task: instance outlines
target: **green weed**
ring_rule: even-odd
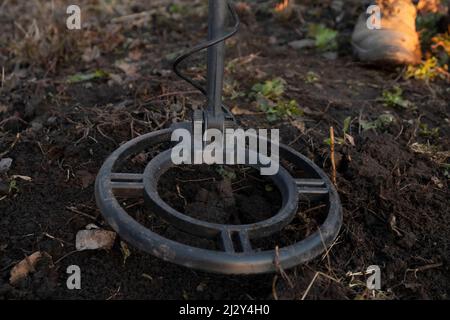
[[[328,28],[321,24],[309,24],[308,36],[316,40],[315,41],[316,47],[321,51],[332,51],[336,50],[338,46],[337,39],[338,31]]]
[[[403,91],[400,87],[396,86],[391,90],[384,90],[383,92],[380,100],[382,101],[383,105],[387,107],[400,108],[407,109],[412,107],[412,103],[409,101],[403,98]]]
[[[259,109],[265,113],[268,121],[273,122],[302,114],[298,104],[296,100],[287,100],[283,98],[286,83],[284,79],[280,78],[275,78],[275,79],[266,81],[266,82],[257,84],[253,86],[251,96],[255,98]]]

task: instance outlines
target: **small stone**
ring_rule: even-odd
[[[298,40],[290,42],[288,45],[292,48],[298,50],[308,49],[313,48],[317,45],[316,44],[315,40],[309,39],[301,39],[303,40]]]
[[[43,124],[39,121],[33,121],[31,124],[31,130],[35,132],[38,132],[42,130],[43,126]]]
[[[54,116],[52,116],[47,119],[47,124],[50,125],[56,125],[58,120],[58,118]]]
[[[204,292],[207,287],[207,284],[205,283],[200,283],[197,287],[197,289],[196,287],[197,292]]]
[[[343,11],[344,3],[342,0],[333,0],[331,4],[331,7],[335,12],[340,13]]]
[[[77,233],[76,238],[76,247],[77,251],[92,250],[104,249],[109,250],[113,247],[116,237],[116,233],[109,231],[97,229],[91,230],[81,230]]]
[[[0,173],[4,173],[8,172],[11,167],[13,160],[10,158],[5,158],[0,160]]]
[[[338,57],[338,53],[336,52],[326,52],[322,54],[323,57],[329,60],[336,60]]]

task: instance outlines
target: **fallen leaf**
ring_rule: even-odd
[[[117,74],[111,73],[109,75],[112,82],[120,85],[121,84],[123,83],[123,80],[121,76]]]
[[[348,134],[345,134],[345,140],[349,142],[352,146],[353,146],[357,145],[355,144],[355,140],[354,137]]]
[[[298,120],[294,120],[293,122],[292,120],[292,125],[296,128],[303,134],[305,133],[306,129],[305,122]]]
[[[241,108],[238,106],[234,106],[231,111],[232,111],[233,114],[238,115],[253,115],[256,113],[252,111],[247,109]]]
[[[92,250],[96,250],[101,249],[110,250],[114,243],[116,236],[115,232],[97,229],[92,230],[81,230],[77,232],[76,239],[76,247],[77,251]]]
[[[42,252],[38,251],[29,256],[28,256],[13,267],[10,274],[10,278],[9,280],[11,285],[17,284],[20,281],[25,278],[30,274],[28,273],[34,272],[37,263],[43,256]]]
[[[81,187],[84,189],[90,186],[95,180],[95,176],[89,172],[85,170],[80,170],[76,172],[76,176],[77,176],[81,184]]]
[[[136,77],[138,74],[138,69],[136,65],[128,63],[124,61],[120,61],[115,63],[115,66],[121,70],[129,77]]]

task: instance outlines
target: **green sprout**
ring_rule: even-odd
[[[400,108],[406,109],[411,107],[412,106],[411,102],[403,98],[403,91],[400,87],[396,86],[391,90],[385,90],[383,91],[381,99],[380,99],[383,103],[383,105],[387,107]]]
[[[10,193],[14,192],[17,193],[19,192],[19,188],[17,184],[17,181],[15,180],[11,180],[9,184],[9,188],[8,192]]]
[[[305,81],[308,84],[312,84],[318,82],[320,80],[320,76],[316,73],[312,71],[309,71],[306,76]]]
[[[350,137],[348,133],[350,130],[351,122],[352,118],[350,117],[348,117],[344,119],[343,126],[343,137],[336,137],[335,140],[335,144],[338,145],[344,145],[349,137],[353,140],[351,136]],[[324,144],[331,146],[331,138],[328,138],[324,140]]]
[[[67,82],[71,84],[74,84],[93,80],[100,79],[108,78],[109,74],[106,72],[102,70],[96,70],[95,72],[87,73],[79,73],[68,77]]]
[[[370,130],[375,129],[383,130],[387,128],[393,123],[395,122],[395,117],[388,113],[386,113],[381,115],[374,121],[367,121],[361,120],[360,123],[362,130],[366,131]]]
[[[252,90],[254,94],[263,96],[265,98],[273,100],[279,98],[284,94],[285,90],[286,81],[284,79],[280,78],[276,78],[272,80],[268,80],[263,83],[255,84],[252,89]]]
[[[219,166],[214,170],[223,178],[229,180],[235,180],[237,177],[236,173],[231,169],[223,166]]]
[[[337,38],[338,32],[335,30],[328,28],[321,24],[312,24],[309,26],[308,35],[315,39],[315,44],[317,48],[321,51],[332,51],[336,50],[338,46],[337,42]]]
[[[428,125],[429,124],[421,123],[420,122],[419,129],[419,135],[426,138],[438,138],[439,136],[440,128],[437,127],[435,128],[430,129]]]
[[[287,100],[283,98],[286,82],[283,78],[275,78],[275,79],[266,81],[266,82],[257,84],[253,86],[251,96],[255,98],[259,109],[265,113],[268,121],[272,122],[296,116],[301,114],[297,100]]]

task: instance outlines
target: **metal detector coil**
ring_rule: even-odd
[[[169,147],[150,160],[143,171],[138,173],[128,173],[119,171],[131,157],[151,148],[162,145],[170,145],[172,132],[178,127],[193,128],[189,123],[181,123],[170,128],[146,134],[127,142],[114,152],[104,163],[97,177],[95,191],[96,200],[102,214],[111,227],[126,241],[138,248],[164,260],[187,267],[209,272],[225,274],[253,274],[275,272],[281,268],[286,269],[306,262],[318,256],[328,248],[336,238],[342,224],[342,209],[337,191],[324,172],[309,159],[287,146],[279,144],[280,158],[305,172],[305,178],[294,178],[287,169],[282,167],[271,179],[280,192],[282,199],[281,207],[277,214],[266,220],[244,225],[232,225],[212,223],[194,218],[176,210],[162,200],[158,192],[158,183],[162,175],[174,166],[171,159],[171,151]],[[207,97],[208,104],[205,111],[194,113],[193,121],[200,121],[205,129],[214,128],[223,131],[234,123],[234,116],[222,105],[222,96],[224,61],[224,41],[238,31],[239,20],[231,4],[221,0],[209,0],[209,24],[208,41],[190,50],[175,61],[174,68],[177,74],[203,92]],[[290,224],[297,214],[300,199],[312,203],[319,199],[325,204],[327,215],[324,222],[315,233],[300,241],[284,247],[263,250],[254,245],[255,240],[268,237],[280,232]],[[193,236],[207,239],[217,242],[217,250],[207,249],[193,246],[169,239],[142,225],[129,214],[118,199],[139,198],[143,199],[146,210],[158,216],[177,229]],[[178,69],[179,63],[192,54],[208,48],[208,85],[206,90],[182,74]],[[224,33],[226,17],[227,5],[235,21],[233,30],[229,33]],[[260,165],[251,165],[256,168]]]

